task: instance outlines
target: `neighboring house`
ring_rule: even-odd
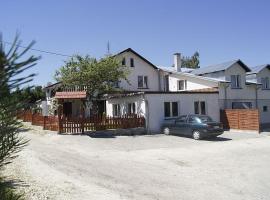
[[[269,88],[270,66],[266,65],[250,69],[240,60],[236,60],[197,69],[181,68],[181,54],[178,53],[174,54],[174,63],[173,67],[165,67],[157,66],[130,48],[129,48],[115,55],[120,60],[122,65],[126,66],[130,72],[127,78],[130,81],[120,80],[116,86],[124,90],[123,92],[103,95],[106,101],[105,105],[101,104],[106,115],[117,117],[123,115],[139,114],[145,117],[147,130],[154,132],[160,132],[160,126],[164,120],[175,118],[181,115],[188,114],[206,114],[211,116],[215,121],[220,121],[220,109],[238,109],[259,108],[261,123],[270,123],[269,110],[270,92]],[[63,100],[66,102],[73,102],[74,106],[69,104],[72,108],[72,115],[81,108],[75,106],[75,102],[80,100],[71,98]],[[92,115],[89,111],[87,115]]]
[[[258,66],[250,68],[253,70],[251,72],[247,73],[246,78],[249,82],[252,82],[257,84],[257,89],[255,94],[257,97],[257,107],[261,113],[260,118],[261,116],[261,122],[264,123],[268,123],[270,119],[270,93],[270,85],[269,81],[270,77],[270,67],[269,63],[268,64]]]
[[[246,73],[251,72],[251,69],[246,66],[240,59],[231,61],[198,69],[191,72],[193,74],[199,76],[211,78],[215,79],[219,81],[219,96],[220,106],[222,109],[227,108],[231,108],[235,109],[240,108],[256,108],[256,90],[257,84],[253,82],[246,80]]]

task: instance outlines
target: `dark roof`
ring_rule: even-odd
[[[256,67],[251,67],[251,70],[253,70],[249,73],[251,74],[255,73],[259,73],[262,69],[267,68],[270,70],[270,64],[263,64],[265,65],[254,66]]]
[[[110,94],[104,94],[104,96],[103,97],[108,99],[113,98],[117,98],[133,96],[147,94],[212,94],[219,93],[218,89],[216,88],[209,88],[205,89],[192,90],[184,91],[172,91],[168,92],[162,91],[126,91]]]
[[[61,82],[56,82],[56,83],[48,85],[47,86],[42,89],[44,89],[57,86],[61,84]]]
[[[221,71],[223,71],[227,69],[232,66],[232,65],[237,63],[238,64],[243,68],[247,71],[245,72],[249,72],[251,71],[249,67],[243,63],[239,58],[238,60],[234,60],[218,64],[209,66],[207,67],[203,67],[195,70],[191,72],[192,74],[199,75],[211,73]]]
[[[130,48],[128,48],[120,52],[113,56],[115,56],[119,55],[125,52],[131,52],[137,56],[150,65],[155,69],[158,69],[155,65],[145,58],[138,53],[132,49]]]

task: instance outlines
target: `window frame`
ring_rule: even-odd
[[[113,114],[112,112],[113,116],[114,117],[120,117],[121,115],[121,111],[120,104],[112,104],[113,110]]]
[[[134,62],[134,58],[130,58],[130,67],[134,68],[135,66]]]
[[[138,75],[138,89],[148,89],[149,88],[148,85],[148,76],[140,75]],[[142,86],[139,84],[142,83]]]
[[[239,102],[235,101],[237,102],[232,102],[232,109],[248,109],[252,109],[252,102]],[[244,105],[248,105],[248,108],[238,108],[240,107],[237,108],[236,105],[237,104],[242,105],[240,104]]]
[[[269,84],[269,78],[267,77],[262,77],[261,80],[262,86],[262,90],[269,90],[270,89]]]
[[[194,109],[194,114],[203,115],[207,115],[208,111],[207,113],[207,105],[205,100],[201,101],[194,101],[194,105],[193,103]],[[202,110],[202,105],[205,105],[203,107],[205,108],[203,109]],[[204,112],[201,111],[204,110]]]
[[[187,80],[178,80],[178,85],[177,83],[178,91],[182,91],[187,90]],[[183,83],[182,87],[183,85],[183,89],[181,89],[180,84],[181,83]]]
[[[241,86],[241,75],[237,74],[238,75],[231,75],[231,89],[242,89]]]
[[[136,103],[134,102],[130,103],[128,103],[127,106],[127,114],[130,115],[136,114]]]
[[[268,107],[269,106],[265,105],[263,107],[263,112],[268,112]]]
[[[164,78],[164,91],[168,92],[169,90],[169,75],[165,75]]]
[[[122,66],[126,66],[126,61],[125,57],[123,57],[122,62]]]
[[[179,116],[179,102],[175,101],[167,101],[165,102],[164,103],[164,118],[175,118]]]

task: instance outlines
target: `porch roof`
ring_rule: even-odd
[[[55,97],[57,99],[85,99],[86,97],[86,91],[70,91],[68,92],[56,92]]]

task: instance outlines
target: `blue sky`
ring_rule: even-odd
[[[206,0],[202,1],[190,0],[184,1],[176,0],[56,0],[39,1],[35,0],[0,0],[1,5],[0,20],[0,29],[5,41],[12,41],[16,32],[19,31],[24,46],[33,40],[37,41],[34,48],[71,55],[77,53],[100,57],[106,53],[106,43],[110,40],[111,52],[115,53],[124,49],[130,47],[157,65],[171,66],[173,61],[172,53],[179,52],[185,55],[191,55],[198,50],[200,54],[201,67],[239,58],[243,60],[248,66],[270,63],[270,1],[265,0]],[[53,81],[53,75],[56,69],[60,67],[67,58],[31,51],[35,55],[41,55],[42,58],[31,72],[39,73],[33,83],[44,85],[49,81]]]

